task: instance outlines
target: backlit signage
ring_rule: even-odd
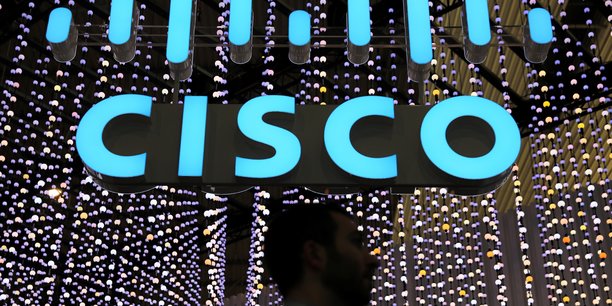
[[[510,114],[497,104],[484,98],[467,96],[450,98],[433,106],[395,106],[391,97],[365,96],[352,99],[338,106],[297,106],[293,97],[270,95],[253,98],[242,105],[208,105],[206,96],[187,96],[184,105],[154,105],[150,96],[126,94],[108,98],[93,106],[82,119],[77,130],[76,146],[80,156],[91,175],[110,189],[121,190],[123,185],[138,185],[147,186],[163,184],[238,185],[262,182],[273,185],[357,186],[380,185],[407,188],[421,185],[450,187],[458,192],[464,187],[481,191],[501,183],[518,155],[520,147],[520,133]],[[481,143],[461,143],[451,146],[447,131],[463,117],[477,118],[492,130],[491,136],[465,124],[456,127]],[[464,156],[466,147],[480,146],[480,156]]]
[[[126,94],[108,98],[93,106],[82,119],[77,130],[77,149],[89,173],[104,187],[121,192],[137,192],[162,184],[181,184],[222,186],[259,185],[342,186],[389,186],[403,190],[421,186],[447,187],[459,193],[487,192],[498,186],[506,177],[520,150],[520,134],[512,117],[498,104],[485,98],[468,96],[454,97],[433,106],[396,106],[391,97],[373,96],[356,97],[336,106],[321,107],[296,105],[293,97],[270,95],[254,98],[241,105],[209,105],[206,96],[186,96],[183,104],[161,105],[152,103],[152,97],[134,94]],[[191,74],[195,2],[191,0],[171,0],[166,55],[174,78],[182,80]],[[427,74],[433,56],[428,0],[413,0],[404,2],[409,75],[418,79]],[[491,37],[487,0],[466,0],[463,10],[466,58],[481,62]],[[133,52],[139,11],[133,0],[112,0],[109,35],[117,61],[130,60],[131,54],[121,56],[120,51]],[[232,60],[238,63],[250,61],[253,29],[253,0],[231,0],[228,33]],[[349,60],[362,61],[371,39],[369,0],[349,0],[347,8],[347,36]],[[65,8],[56,8],[50,15],[47,37],[57,60],[71,60],[76,46],[76,31],[71,12]],[[528,58],[542,61],[553,38],[549,13],[542,8],[529,11],[525,35],[525,53]],[[308,60],[311,35],[310,16],[305,10],[295,10],[289,18],[289,36],[291,61],[300,65]]]

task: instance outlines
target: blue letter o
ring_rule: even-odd
[[[428,158],[439,168],[449,174],[462,179],[487,179],[501,174],[512,166],[520,152],[520,133],[515,121],[507,111],[496,103],[484,98],[468,96],[461,96],[447,99],[436,105],[426,114],[422,124],[420,133],[422,146]],[[456,119],[465,116],[473,116],[479,118],[489,124],[495,134],[495,143],[492,149],[485,155],[478,157],[465,157],[455,152],[449,145],[446,138],[446,131],[451,122]]]

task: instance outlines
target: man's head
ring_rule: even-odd
[[[362,237],[353,218],[343,209],[334,205],[306,205],[302,206],[293,206],[279,214],[271,223],[265,238],[265,260],[272,277],[285,297],[306,281],[317,281],[337,298],[346,302],[351,305],[366,305],[370,300],[370,293],[372,286],[372,276],[378,264],[376,258],[369,254],[368,250],[363,246]]]

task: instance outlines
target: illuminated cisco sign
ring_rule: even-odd
[[[289,185],[319,187],[382,186],[405,190],[419,186],[444,186],[458,193],[486,192],[495,188],[505,179],[520,150],[520,134],[515,122],[506,110],[497,104],[484,98],[466,96],[450,98],[434,106],[395,106],[391,97],[365,96],[352,99],[338,106],[297,106],[293,97],[271,95],[254,98],[242,105],[208,105],[206,96],[187,96],[183,105],[152,104],[152,97],[141,95],[119,95],[104,100],[92,107],[82,119],[78,128],[76,142],[78,152],[90,174],[105,188],[122,192],[133,192],[164,184],[190,184],[220,186],[269,185]]]
[[[322,189],[372,186],[392,187],[399,192],[411,192],[413,187],[426,186],[448,187],[452,192],[470,194],[492,191],[504,181],[520,150],[520,134],[512,117],[499,104],[480,97],[453,97],[433,106],[395,106],[390,97],[368,96],[355,98],[336,106],[297,106],[293,97],[268,95],[252,99],[243,105],[209,105],[205,96],[186,96],[183,105],[153,104],[150,96],[127,94],[105,99],[90,109],[82,119],[77,131],[77,149],[89,173],[102,187],[119,192],[139,192],[157,185],[239,186],[258,185],[296,185]],[[196,0],[171,0],[166,54],[173,79],[183,80],[191,76],[194,39]],[[414,80],[423,80],[428,76],[429,64],[433,58],[428,0],[410,0],[405,4],[406,45],[408,75]],[[134,55],[139,13],[135,0],[112,1],[109,29],[109,38],[115,59],[120,62],[130,62]],[[474,64],[484,61],[491,38],[487,0],[465,0],[463,24],[466,58]],[[246,63],[251,59],[252,37],[252,0],[231,0],[228,33],[231,60],[237,63]],[[349,0],[347,15],[347,45],[349,61],[358,64],[367,61],[371,36],[369,0]],[[51,13],[47,34],[55,59],[68,62],[75,57],[78,33],[69,9],[57,8]],[[533,9],[528,14],[528,23],[524,25],[525,57],[532,62],[543,62],[553,39],[550,13],[543,9]],[[310,52],[310,14],[299,9],[289,16],[289,59],[296,64],[307,63]]]

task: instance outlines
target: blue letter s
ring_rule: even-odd
[[[235,169],[235,175],[239,177],[254,178],[268,178],[280,176],[287,173],[293,169],[299,161],[301,154],[301,145],[297,137],[291,132],[276,126],[268,124],[263,121],[263,117],[266,113],[273,112],[279,112],[293,114],[295,113],[295,105],[294,98],[286,96],[272,95],[253,98],[241,107],[238,116],[238,126],[241,132],[247,137],[255,141],[272,146],[276,151],[273,157],[265,159],[250,159],[239,157],[236,158]]]

